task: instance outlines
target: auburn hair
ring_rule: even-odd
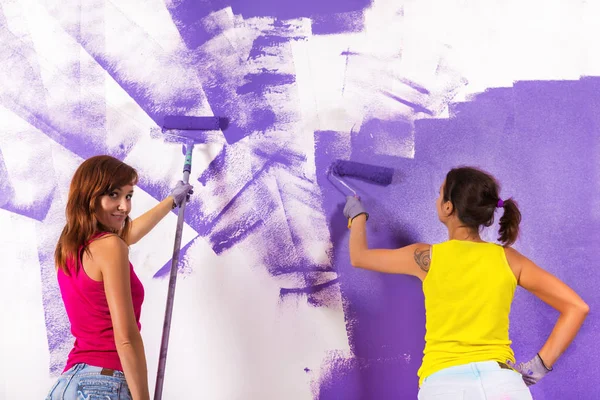
[[[66,217],[66,222],[57,244],[54,255],[56,268],[60,268],[68,275],[67,260],[73,260],[77,266],[80,249],[89,253],[87,246],[88,242],[96,232],[114,232],[124,239],[127,235],[131,225],[131,219],[127,217],[121,230],[116,232],[100,223],[95,215],[101,196],[109,194],[116,189],[126,185],[135,185],[138,181],[138,175],[135,169],[112,156],[104,155],[98,155],[85,160],[76,170],[71,181],[65,213]]]

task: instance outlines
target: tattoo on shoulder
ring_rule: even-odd
[[[414,253],[414,259],[417,264],[423,271],[428,272],[430,267],[431,257],[430,253],[430,249],[429,247],[425,249],[421,248],[417,248]]]

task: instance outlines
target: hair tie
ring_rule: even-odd
[[[497,208],[503,208],[504,206],[504,201],[501,199],[499,199],[497,203]]]

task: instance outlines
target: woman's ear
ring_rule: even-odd
[[[448,216],[452,214],[453,210],[453,204],[450,202],[452,201],[446,201],[443,205],[443,210],[445,214],[445,216]]]

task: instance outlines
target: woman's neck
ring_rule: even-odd
[[[447,226],[448,230],[448,234],[449,240],[457,240],[479,242],[483,242],[480,236],[478,231],[464,225],[460,225],[456,223],[457,224],[448,224]]]

